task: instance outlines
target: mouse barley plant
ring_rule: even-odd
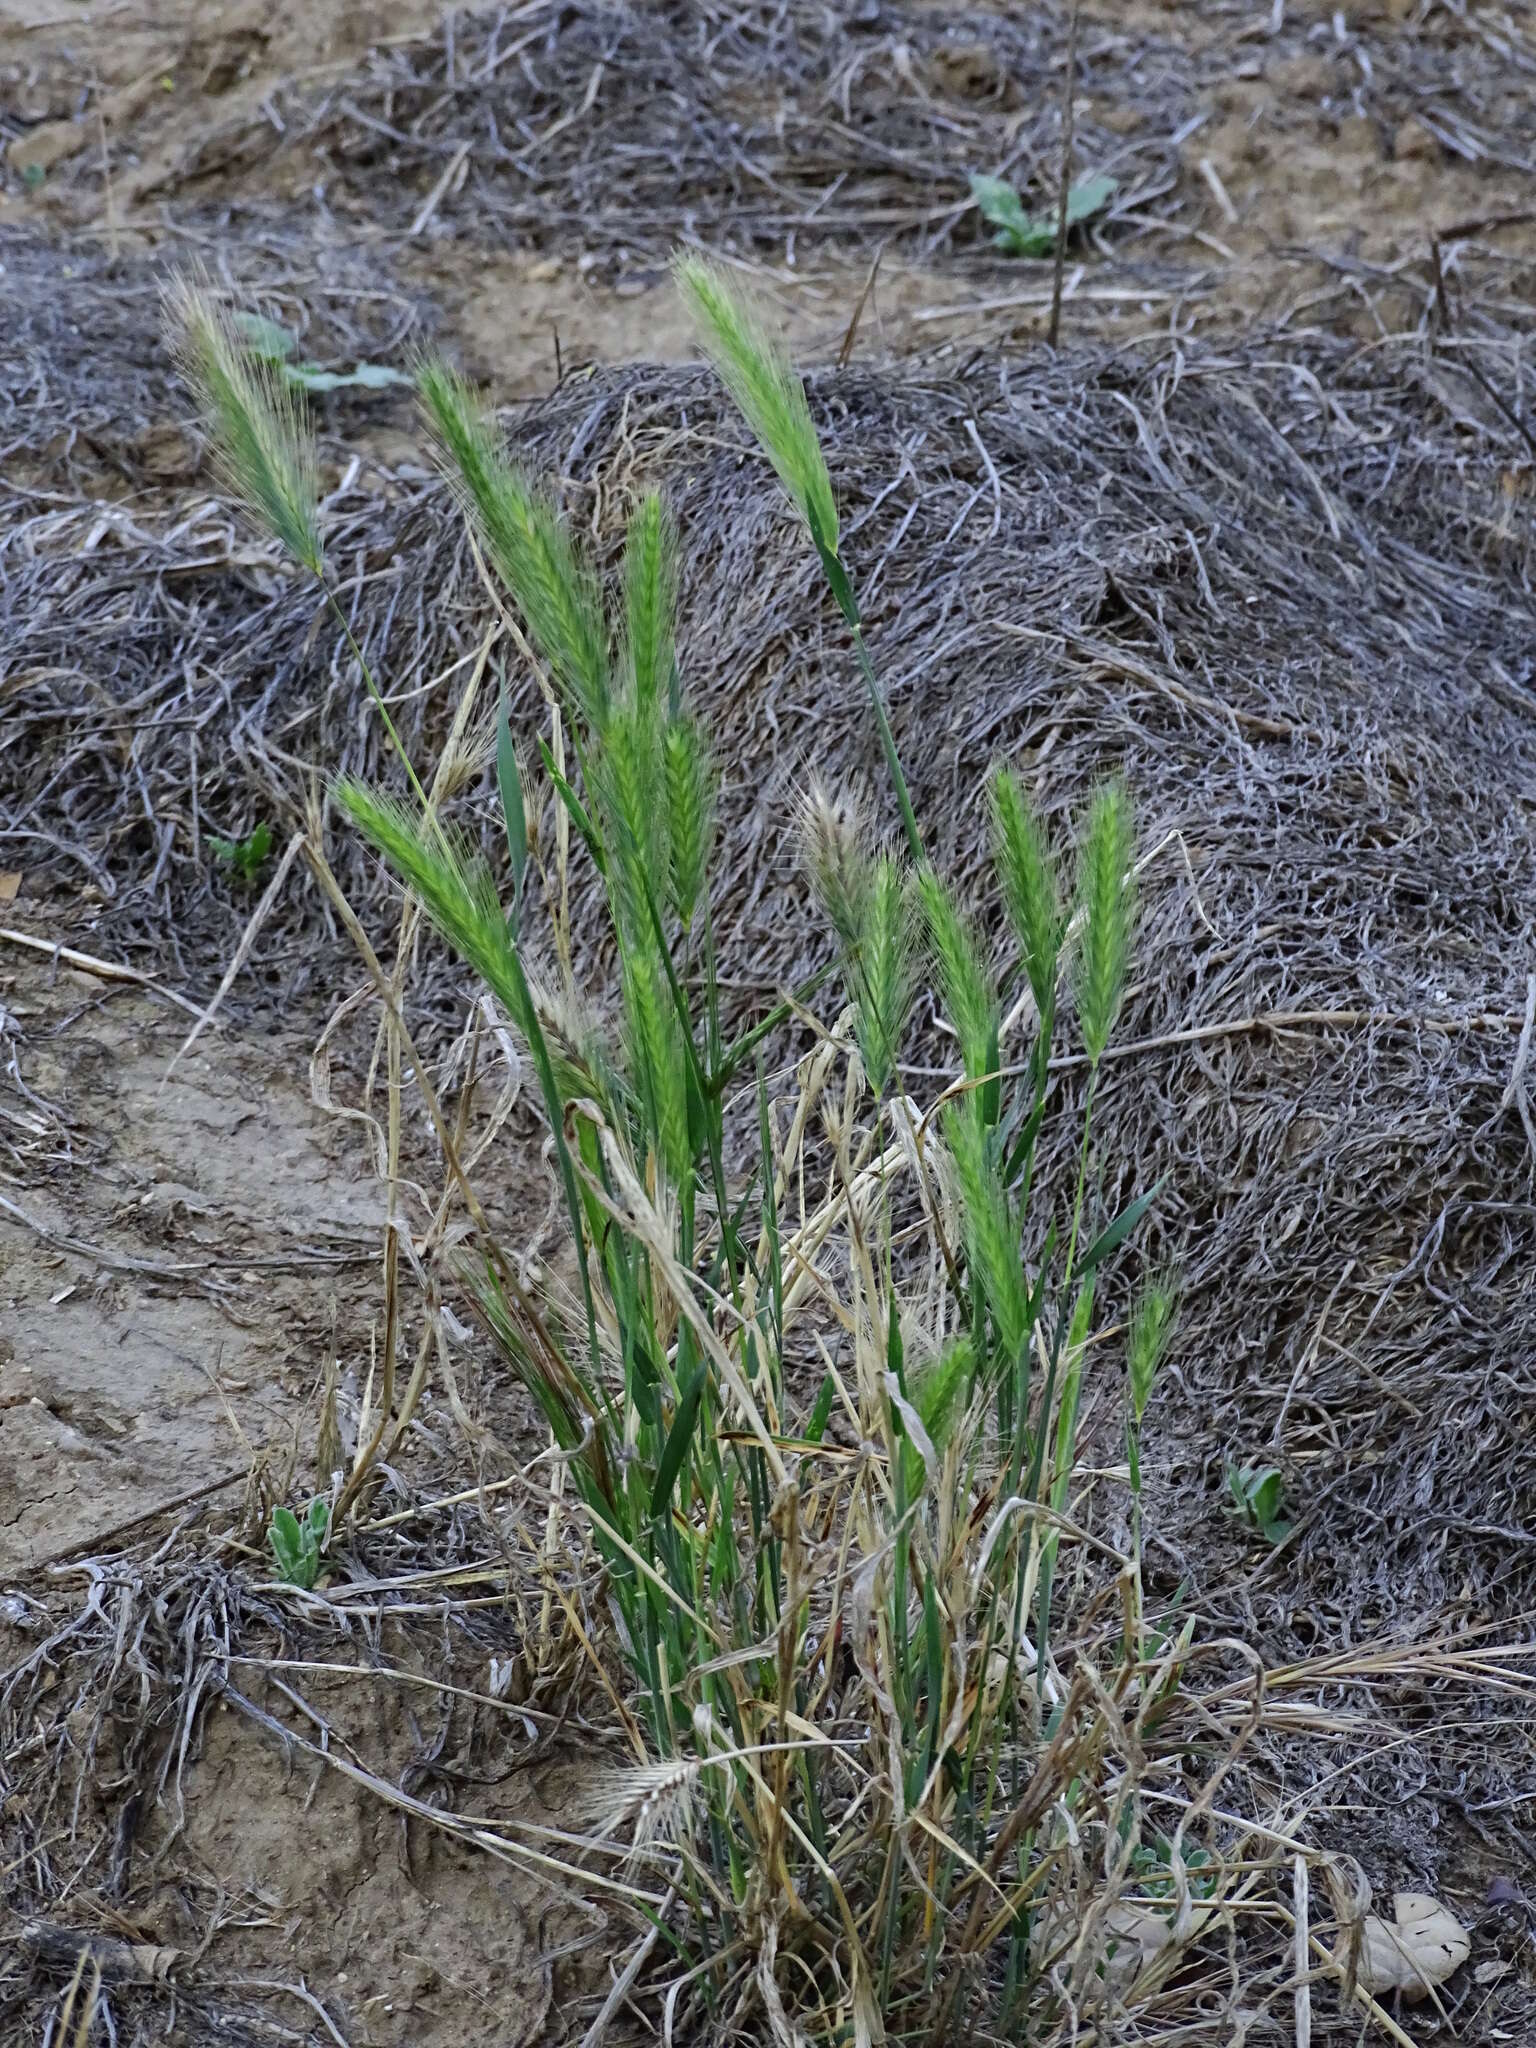
[[[501,718],[496,764],[511,874],[424,807],[413,772],[404,797],[342,780],[337,801],[474,973],[527,1047],[538,1082],[570,1257],[543,1265],[507,1257],[483,1233],[467,1281],[482,1324],[536,1403],[584,1520],[612,1627],[606,1643],[581,1634],[637,1755],[593,1783],[593,1839],[620,1848],[664,1930],[673,2019],[706,2035],[749,2024],[782,2043],[1048,2037],[1151,1998],[1187,1930],[1174,1900],[1137,1901],[1134,1862],[1147,1777],[1180,1770],[1192,1727],[1174,1711],[1168,1670],[1143,1660],[1139,1570],[1142,1425],[1172,1317],[1149,1293],[1131,1322],[1129,1451],[1138,1513],[1135,1557],[1079,1523],[1078,1434],[1124,1357],[1102,1339],[1096,1291],[1152,1195],[1101,1216],[1089,1140],[1093,1093],[1124,991],[1133,932],[1133,820],[1118,785],[1092,797],[1078,851],[1076,900],[1063,900],[1061,856],[1006,765],[990,780],[990,874],[1006,942],[983,938],[990,905],[964,906],[927,857],[841,543],[835,494],[800,380],[721,272],[691,258],[678,271],[708,349],[810,534],[864,673],[903,828],[889,845],[847,795],[811,787],[799,823],[804,863],[827,928],[822,971],[733,1036],[721,980],[715,767],[676,652],[679,535],[660,497],[638,498],[611,593],[467,385],[435,362],[419,372],[420,401],[464,515],[547,673],[554,698],[541,778]],[[195,296],[178,302],[191,362],[235,487],[310,574],[325,575],[310,461],[294,403],[239,356],[234,330]],[[612,981],[583,1009],[543,964],[570,960],[559,887],[529,850],[550,804],[601,888]],[[901,1062],[920,994],[955,1032],[957,1071],[933,1102],[912,1099]],[[1072,1028],[1090,1069],[1086,1111],[1062,1096],[1052,1056]],[[523,1562],[566,1600],[577,1554],[544,1548]],[[773,1083],[760,1056],[793,1027],[803,1032],[800,1063]],[[1005,1005],[1029,990],[1030,1040],[1005,1044]]]

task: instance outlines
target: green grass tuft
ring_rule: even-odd
[[[1113,1479],[1098,1469],[1084,1496],[1078,1443],[1099,1276],[1152,1199],[1134,1195],[1106,1222],[1089,1158],[1092,1105],[1054,1088],[1051,1049],[1063,912],[1048,850],[1016,780],[1000,773],[990,789],[997,870],[1041,1018],[1028,1061],[1000,1064],[1000,994],[977,932],[926,858],[836,542],[835,510],[799,382],[715,270],[689,260],[680,271],[725,374],[801,510],[852,631],[907,832],[905,853],[886,849],[855,802],[813,787],[801,810],[805,864],[835,940],[835,958],[727,1037],[738,999],[716,972],[715,783],[705,731],[685,698],[674,647],[677,542],[660,499],[642,499],[627,532],[616,663],[598,578],[547,501],[516,473],[468,387],[437,363],[420,372],[421,395],[468,516],[556,677],[541,786],[530,787],[503,690],[495,768],[512,875],[510,916],[491,866],[434,815],[344,778],[336,801],[503,1010],[531,1054],[564,1211],[564,1243],[534,1260],[507,1255],[475,1203],[476,1253],[463,1277],[494,1346],[538,1404],[571,1489],[531,1547],[509,1522],[505,1556],[540,1591],[549,1671],[590,1664],[637,1761],[603,1792],[605,1827],[629,1832],[628,1878],[664,1917],[689,2039],[757,2028],[816,2040],[1052,2039],[1080,2010],[1064,1996],[1069,1947],[1077,1995],[1105,1985],[1148,2026],[1159,2014],[1115,1962],[1111,1919],[1145,1781],[1176,1782],[1213,1723],[1185,1705],[1165,1663],[1151,1699],[1141,1579],[1141,1428],[1172,1323],[1172,1286],[1148,1288],[1130,1320],[1126,1422],[1135,1553],[1120,1562],[1076,1518]],[[1080,1013],[1096,1065],[1124,990],[1131,929],[1131,808],[1111,789],[1095,800],[1082,846]],[[954,1023],[962,1068],[923,1113],[902,1087],[901,1044],[917,997]],[[609,920],[594,956],[614,966],[593,1007],[620,1021],[606,1040],[576,994],[571,861]],[[856,1037],[809,1006],[840,971]],[[1077,1144],[1075,1185],[1054,1133],[1036,1161],[1040,1130],[1063,1115]],[[780,1031],[804,1027],[810,1050],[786,1064]],[[528,962],[554,959],[558,992],[532,978]]]

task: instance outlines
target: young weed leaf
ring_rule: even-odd
[[[1290,1535],[1294,1524],[1283,1518],[1284,1494],[1283,1474],[1276,1468],[1239,1467],[1229,1464],[1226,1469],[1226,1483],[1234,1512],[1246,1527],[1261,1535],[1267,1543],[1278,1546]]]
[[[983,216],[998,232],[993,240],[1009,255],[1033,258],[1049,256],[1055,246],[1057,230],[1056,210],[1036,215],[1026,213],[1017,190],[1005,179],[973,173],[970,180],[971,194]],[[1076,182],[1069,191],[1066,218],[1068,231],[1104,211],[1118,190],[1118,181],[1111,175],[1102,173]]]
[[[321,1545],[325,1535],[329,1514],[328,1504],[323,1498],[315,1498],[301,1521],[286,1505],[274,1510],[268,1533],[280,1580],[306,1591],[313,1588],[319,1571]]]
[[[294,388],[311,394],[347,389],[372,390],[411,385],[411,376],[385,365],[364,361],[345,371],[329,371],[310,361],[295,361],[299,339],[289,329],[261,314],[242,311],[234,314],[234,323],[249,353]]]
[[[261,821],[241,839],[232,840],[209,834],[209,843],[217,857],[243,885],[250,886],[255,882],[270,855],[272,842],[271,827],[266,821]]]

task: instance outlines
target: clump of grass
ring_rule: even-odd
[[[537,1072],[573,1258],[574,1285],[535,1284],[486,1237],[469,1286],[493,1342],[536,1400],[591,1535],[615,1629],[603,1648],[581,1636],[643,1757],[601,1788],[601,1834],[629,1829],[631,1857],[661,1867],[680,1910],[668,1926],[680,1995],[706,2033],[755,2010],[778,2039],[935,2041],[979,2027],[1014,2038],[1103,2013],[1133,1996],[1110,1919],[1138,1843],[1140,1789],[1178,1661],[1147,1662],[1136,1557],[1106,1567],[1125,1622],[1059,1652],[1061,1559],[1090,1581],[1105,1559],[1073,1521],[1084,1390],[1101,1392],[1097,1288],[1154,1192],[1101,1216],[1090,1169],[1091,1083],[1070,1186],[1036,1170],[1058,1101],[1051,1060],[1064,1011],[1064,914],[1055,858],[1018,777],[1001,768],[992,780],[993,883],[1012,934],[1000,972],[978,920],[927,860],[839,545],[830,483],[800,382],[719,273],[689,261],[679,273],[710,350],[806,524],[855,639],[902,811],[905,848],[885,846],[859,803],[812,787],[801,818],[805,865],[830,928],[827,967],[732,1039],[715,965],[713,769],[674,652],[679,539],[662,503],[644,497],[630,520],[616,614],[552,508],[506,459],[488,414],[440,365],[421,372],[421,399],[468,517],[551,673],[574,760],[544,748],[545,785],[530,798],[503,710],[496,768],[511,863],[512,915],[495,868],[422,808],[347,780],[336,797],[522,1034]],[[543,991],[524,891],[530,821],[552,797],[606,892],[617,1026],[605,1034]],[[1133,931],[1131,810],[1113,785],[1094,798],[1078,849],[1076,1015],[1095,1082],[1123,996]],[[905,1094],[901,1055],[914,999],[926,977],[959,1042],[956,1081],[926,1113]],[[1136,1503],[1147,1405],[1172,1324],[1169,1291],[1150,1291],[1131,1320],[1126,1426]],[[758,1049],[835,974],[847,1009],[824,1025],[788,1096],[772,1092]],[[1019,978],[1033,990],[1038,1018],[1027,1058],[1002,1061],[1002,994]],[[564,875],[543,887],[562,962]],[[728,1104],[755,1105],[755,1142],[742,1165],[743,1127]],[[1144,1908],[1172,1943],[1177,1902]]]

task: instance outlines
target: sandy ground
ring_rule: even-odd
[[[205,1486],[244,1484],[254,1445],[282,1452],[287,1419],[315,1397],[318,1365],[340,1333],[351,1351],[382,1233],[383,1203],[347,1129],[327,1120],[309,1099],[306,1049],[295,1039],[229,1045],[206,1040],[171,1070],[191,1019],[176,1010],[6,947],[0,961],[5,1056],[14,1092],[7,1100],[8,1135],[29,1163],[25,1195],[5,1193],[7,1234],[0,1289],[0,1573],[45,1565]]]

